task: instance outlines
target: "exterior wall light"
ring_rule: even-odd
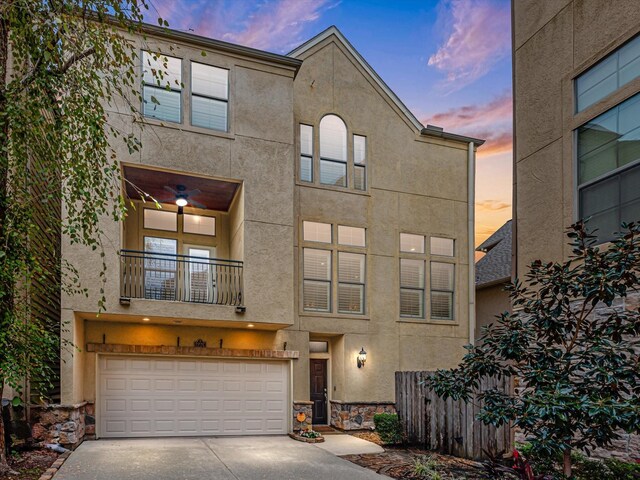
[[[363,368],[366,362],[367,354],[368,353],[364,350],[363,346],[357,357],[357,367],[359,368]]]

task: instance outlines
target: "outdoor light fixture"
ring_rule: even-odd
[[[178,197],[175,202],[177,206],[182,207],[183,207],[187,206],[188,202],[186,198],[182,197]]]
[[[146,317],[145,316],[142,320],[145,322],[149,322],[150,320],[150,318]]]
[[[364,350],[363,346],[357,357],[357,367],[359,368],[363,368],[366,362],[367,354],[368,353]]]

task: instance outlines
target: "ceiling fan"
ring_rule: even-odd
[[[183,212],[183,207],[190,205],[202,209],[206,209],[205,205],[190,198],[191,197],[201,193],[201,190],[195,189],[188,191],[185,185],[178,184],[175,189],[166,185],[163,188],[172,194],[173,198],[166,199],[163,201],[175,201],[175,203],[178,207],[178,213],[180,216]]]

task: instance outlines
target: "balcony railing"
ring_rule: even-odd
[[[185,302],[237,306],[241,306],[243,301],[242,286],[243,261],[227,260],[129,250],[121,250],[121,297]]]

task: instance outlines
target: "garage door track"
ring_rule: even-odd
[[[313,445],[294,441],[284,436],[270,437],[177,438],[86,441],[69,457],[55,476],[53,480],[154,480],[158,479],[203,480],[317,480],[321,478],[359,480],[373,480],[386,478],[349,462]]]

